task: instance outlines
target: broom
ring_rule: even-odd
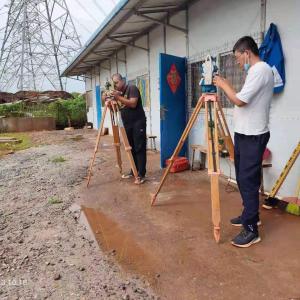
[[[263,205],[264,208],[269,209],[276,208],[276,207],[291,214],[298,216],[300,216],[300,197],[299,199],[300,193],[300,180],[299,180],[296,192],[296,196],[294,197],[286,197],[282,199],[283,200],[276,198],[274,195],[273,197],[269,196],[265,201]]]
[[[280,200],[275,197],[277,193],[287,176],[289,172],[296,160],[300,153],[300,141],[297,146],[292,153],[292,154],[280,175],[272,189],[268,198],[266,198],[262,206],[266,209],[270,209],[278,207],[283,209],[287,212],[299,216],[300,214],[300,201],[299,197],[300,191],[300,179],[299,179],[296,192],[296,197],[290,197],[283,199],[284,201]]]
[[[300,184],[300,180],[299,180],[296,192],[296,197],[291,197],[283,199],[285,201],[289,202],[286,208],[286,211],[291,214],[295,215],[300,216]]]

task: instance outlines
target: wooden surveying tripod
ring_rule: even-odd
[[[211,180],[211,192],[212,214],[212,220],[214,227],[214,236],[216,241],[219,242],[220,238],[220,210],[219,187],[219,177],[220,173],[219,160],[219,139],[223,139],[226,148],[229,154],[230,159],[233,160],[234,154],[234,147],[221,105],[220,104],[216,93],[204,93],[199,99],[197,104],[185,129],[170,160],[170,162],[165,171],[156,192],[152,197],[151,205],[155,205],[156,198],[161,189],[172,166],[183,145],[199,114],[202,107],[205,107],[205,124],[207,143],[208,170]]]
[[[122,120],[117,102],[113,100],[105,102],[105,106],[103,115],[96,139],[96,143],[93,154],[88,171],[87,182],[87,188],[89,185],[92,174],[92,170],[94,163],[97,151],[98,151],[99,147],[100,140],[104,124],[106,113],[109,108],[110,113],[112,128],[115,150],[116,152],[117,162],[121,175],[122,173],[122,164],[120,146],[120,134],[121,134],[124,147],[126,152],[135,178],[139,177],[137,171],[135,164],[132,154],[131,149],[124,126]]]

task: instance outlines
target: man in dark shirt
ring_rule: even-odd
[[[144,110],[142,104],[141,97],[140,93],[138,89],[135,85],[127,85],[125,80],[119,73],[112,75],[112,79],[115,91],[113,93],[115,100],[117,100],[120,105],[120,110],[122,118],[123,123],[126,131],[129,143],[132,148],[132,153],[138,173],[138,177],[135,182],[136,184],[140,184],[144,183],[145,179],[146,169],[146,118]],[[122,178],[129,178],[133,176],[132,169],[129,174],[122,175]]]

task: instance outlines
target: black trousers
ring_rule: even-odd
[[[126,123],[125,128],[129,143],[132,148],[132,153],[137,170],[140,177],[144,177],[146,173],[146,141],[147,143],[146,136],[146,119],[142,119],[136,121],[131,124],[127,124]]]
[[[261,169],[263,154],[270,137],[270,133],[268,132],[260,135],[247,135],[235,133],[234,138],[234,155],[236,178],[241,195],[244,207],[241,218],[242,218],[242,223],[245,229],[257,232],[257,223],[259,220],[259,190],[261,182]]]

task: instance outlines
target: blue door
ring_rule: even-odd
[[[186,126],[186,90],[185,86],[186,80],[186,58],[169,55],[160,53],[160,119],[161,147],[161,167],[165,167],[165,160],[171,157]],[[186,155],[186,143],[182,149],[179,155],[182,156]]]
[[[99,128],[102,116],[102,112],[101,97],[101,92],[100,87],[98,84],[96,87],[96,104],[97,120],[97,128]]]

